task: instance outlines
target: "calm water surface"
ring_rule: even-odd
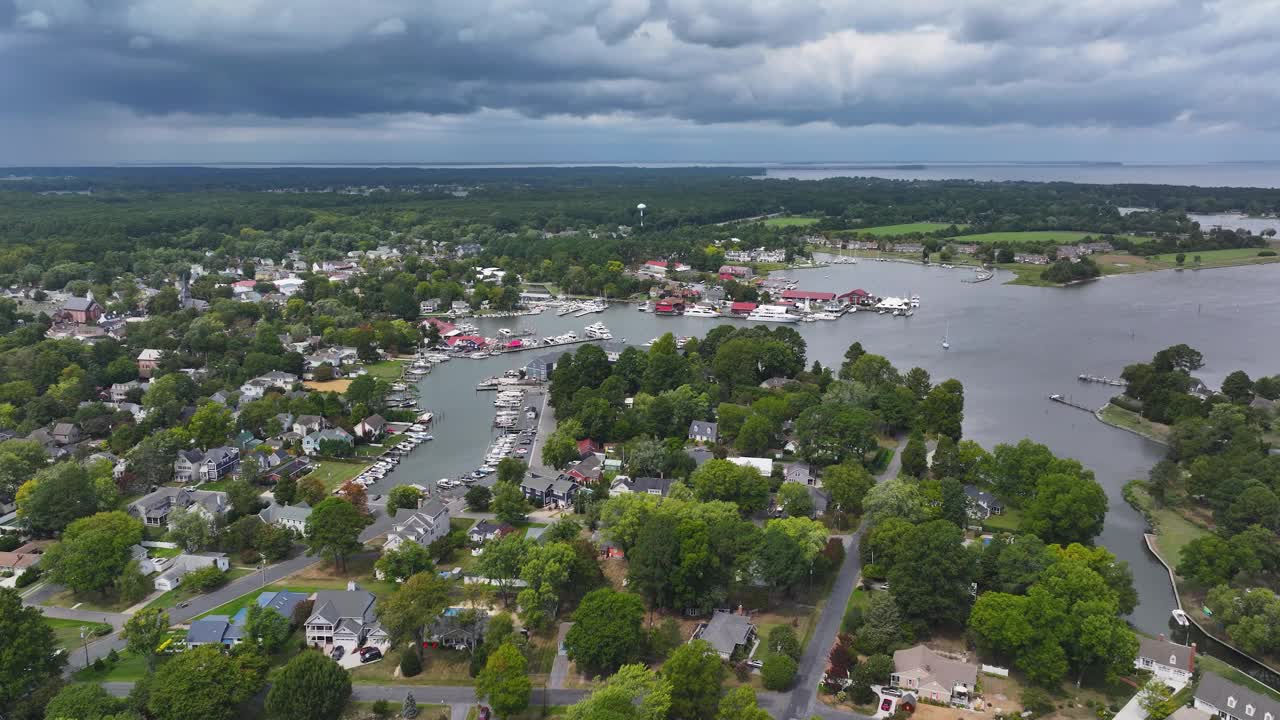
[[[1164,455],[1161,446],[1102,424],[1087,413],[1047,401],[1049,393],[1062,393],[1096,408],[1119,389],[1077,382],[1079,373],[1118,376],[1125,365],[1146,359],[1171,343],[1188,343],[1205,353],[1207,365],[1198,375],[1214,386],[1231,370],[1242,369],[1252,375],[1277,372],[1274,358],[1280,353],[1278,271],[1274,266],[1154,273],[1112,278],[1067,290],[1001,285],[1006,275],[982,284],[961,283],[969,271],[865,260],[859,264],[782,273],[800,280],[802,289],[844,291],[859,287],[881,295],[921,294],[923,305],[912,319],[857,312],[838,321],[792,325],[807,339],[809,360],[837,366],[847,346],[857,339],[869,351],[887,356],[901,370],[920,365],[938,382],[953,376],[965,385],[964,434],[986,447],[1027,437],[1050,446],[1057,455],[1076,458],[1094,471],[1112,501],[1100,542],[1131,566],[1141,600],[1131,620],[1148,633],[1164,632],[1174,602],[1167,574],[1142,545],[1143,519],[1121,500],[1121,487],[1130,479],[1141,477]],[[474,391],[478,380],[527,363],[538,351],[477,361],[455,358],[421,380],[422,406],[440,415],[434,438],[376,490],[411,481],[426,484],[476,468],[491,438],[491,394]],[[557,334],[603,320],[618,338],[637,345],[663,333],[703,335],[716,320],[656,317],[626,305],[583,318],[544,316],[474,321],[485,335],[494,335],[499,327],[535,327],[541,335]],[[949,331],[951,349],[943,352],[939,340]]]

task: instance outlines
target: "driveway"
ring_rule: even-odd
[[[565,638],[573,623],[565,622],[559,624],[557,643],[557,653],[554,659],[548,685],[552,689],[562,689],[567,676],[570,664],[564,649]]]

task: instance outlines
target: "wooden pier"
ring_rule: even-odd
[[[1095,409],[1074,401],[1060,394],[1052,394],[1048,396],[1051,401],[1056,402],[1087,412],[1092,415],[1095,414]]]
[[[1125,381],[1104,376],[1096,376],[1082,373],[1078,376],[1078,380],[1082,382],[1096,383],[1101,384],[1119,387],[1125,387],[1128,385]]]

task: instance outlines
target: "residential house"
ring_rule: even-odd
[[[913,692],[920,698],[948,704],[967,705],[976,686],[978,666],[967,662],[943,655],[922,644],[908,649],[899,650],[894,653],[894,671],[890,677],[890,686]]]
[[[967,499],[967,511],[970,517],[976,520],[984,520],[993,515],[1000,515],[1003,511],[1003,505],[996,497],[971,485],[966,485],[963,489]]]
[[[791,482],[811,486],[817,485],[817,480],[812,468],[808,463],[800,462],[792,462],[783,465],[783,476],[784,482]]]
[[[654,277],[665,277],[668,271],[668,262],[659,260],[649,260],[644,263],[640,270],[641,274],[647,274]]]
[[[769,458],[739,457],[729,457],[728,460],[735,464],[754,468],[767,478],[772,475],[774,461]]]
[[[813,512],[813,517],[820,517],[824,516],[830,504],[830,493],[818,487],[811,485],[805,485],[814,509]]]
[[[378,440],[382,438],[386,431],[386,420],[380,415],[376,414],[365,418],[353,428],[355,435],[366,442],[370,442]]]
[[[1188,646],[1170,642],[1162,635],[1155,639],[1144,637],[1139,637],[1139,649],[1135,662],[1135,668],[1148,671],[1174,689],[1179,690],[1190,682],[1195,668],[1196,649],[1194,645]]]
[[[69,297],[64,303],[58,314],[60,318],[72,323],[81,324],[94,324],[102,317],[104,311],[101,305],[96,302],[91,291],[84,297]]]
[[[616,476],[610,488],[610,494],[641,493],[665,497],[669,494],[671,485],[675,481],[665,478],[642,477],[633,479],[626,476]]]
[[[27,543],[16,548],[12,551],[0,552],[0,572],[7,572],[15,575],[21,575],[29,568],[38,564],[48,542],[41,541]]]
[[[286,462],[277,466],[267,473],[266,478],[270,483],[278,483],[280,480],[288,478],[297,478],[309,472],[311,466],[308,458],[304,457],[290,459]]]
[[[128,514],[140,520],[148,527],[168,527],[170,514],[175,510],[192,510],[212,521],[225,515],[230,507],[229,499],[225,492],[172,487],[162,487],[130,503],[126,509]]]
[[[566,507],[571,505],[579,487],[578,483],[567,477],[553,479],[531,475],[521,482],[520,488],[526,498],[536,507]]]
[[[280,526],[300,534],[305,532],[306,522],[311,512],[311,506],[304,502],[293,505],[283,505],[273,502],[258,513],[258,517],[265,523]]]
[[[405,542],[412,542],[425,548],[448,534],[450,530],[450,512],[447,505],[437,500],[429,500],[416,509],[399,508],[395,512],[392,529],[388,532],[384,550],[396,550]]]
[[[73,444],[81,440],[81,432],[77,425],[73,423],[57,423],[54,427],[51,434],[56,444],[64,446]]]
[[[741,656],[749,653],[756,638],[756,628],[749,618],[737,614],[716,610],[706,624],[694,633],[693,639],[702,639],[712,646],[723,660],[731,660],[735,655]]]
[[[1193,708],[1206,712],[1223,720],[1277,720],[1280,716],[1280,703],[1268,696],[1232,682],[1215,673],[1207,672],[1202,675],[1194,693]]]
[[[433,649],[441,647],[465,651],[470,651],[482,643],[489,618],[488,613],[481,609],[469,614],[464,608],[449,607],[427,628],[426,641]]]
[[[1031,253],[1015,254],[1014,259],[1016,263],[1040,265],[1049,264],[1050,260],[1046,255]]]
[[[322,443],[326,441],[343,442],[349,445],[354,445],[354,440],[351,435],[341,428],[330,428],[307,434],[302,441],[303,451],[309,455],[315,455],[320,453]]]
[[[196,481],[209,482],[220,479],[234,472],[239,465],[240,453],[235,447],[222,446],[205,451],[193,450],[180,450],[174,465],[176,482],[183,483]]]
[[[229,568],[229,562],[225,553],[208,552],[193,554],[182,554],[173,559],[154,580],[155,589],[164,592],[172,590],[180,585],[182,577],[195,570],[210,566],[214,566],[225,573]]]
[[[691,421],[688,431],[688,438],[690,441],[714,444],[718,441],[718,423],[698,420]]]
[[[244,623],[234,623],[232,617],[225,615],[209,615],[191,622],[186,637],[186,645],[189,650],[204,645],[220,645],[229,649],[242,642],[244,635]]]
[[[750,267],[731,265],[724,265],[719,268],[718,273],[719,277],[726,280],[730,279],[743,280],[749,279],[753,276],[753,272]]]
[[[585,438],[577,442],[579,457],[584,459],[602,452],[600,444],[594,440],[589,438]]]
[[[468,539],[474,544],[478,545],[488,541],[510,533],[515,531],[513,527],[504,523],[497,524],[482,520],[471,527],[468,531]]]
[[[242,402],[260,399],[271,389],[290,390],[299,379],[296,375],[280,371],[271,371],[248,381],[240,387]]]
[[[315,593],[312,614],[304,623],[306,642],[310,645],[328,651],[331,647],[342,646],[349,652],[366,645],[386,645],[388,641],[387,633],[376,620],[374,594],[360,589],[353,583],[349,583],[346,591],[319,591]]]
[[[581,485],[592,484],[599,480],[603,471],[603,463],[599,454],[593,454],[572,465],[562,478],[569,479]]]
[[[113,383],[109,389],[109,396],[112,402],[119,403],[127,402],[130,393],[136,390],[140,390],[142,386],[138,381],[133,380],[123,383]]]
[[[258,438],[251,432],[247,430],[242,430],[233,437],[232,442],[243,454],[262,444],[262,440]]]
[[[160,365],[162,358],[162,354],[160,350],[154,349],[143,349],[137,357],[137,364],[139,376],[143,378],[151,378]]]
[[[301,436],[305,436],[314,432],[324,429],[326,424],[323,417],[315,415],[299,415],[291,424],[291,430]]]

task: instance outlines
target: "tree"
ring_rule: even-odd
[[[332,660],[319,652],[305,651],[292,659],[274,676],[265,701],[265,709],[268,717],[283,720],[334,720],[341,714],[351,694],[351,681],[349,673]]]
[[[945,520],[935,520],[915,526],[902,537],[888,575],[896,600],[905,620],[935,627],[949,622],[962,623],[968,613],[973,566],[972,557],[963,545],[963,531]],[[921,567],[931,568],[929,573],[919,572]]]
[[[143,529],[139,521],[121,511],[97,514],[77,520],[68,526],[60,542],[50,547],[41,562],[50,579],[81,593],[105,591],[120,576],[131,559],[130,547],[142,541]]]
[[[714,720],[772,720],[772,716],[765,710],[759,707],[754,690],[748,686],[740,686],[731,690],[721,699],[718,713]]]
[[[170,626],[169,616],[164,610],[156,608],[146,608],[132,615],[126,622],[124,633],[129,651],[146,659],[148,672],[154,672],[156,656]]]
[[[915,431],[911,436],[902,451],[901,460],[901,467],[904,474],[918,479],[923,477],[928,470],[927,449],[925,445],[923,435]]]
[[[320,478],[314,476],[308,475],[297,482],[297,488],[295,500],[304,502],[313,507],[313,508],[324,500],[328,494],[323,482]]]
[[[395,549],[385,550],[379,559],[375,563],[375,569],[381,578],[399,582],[419,573],[435,572],[435,565],[428,550],[415,542],[407,541],[402,543]]]
[[[799,640],[791,627],[786,625],[778,625],[771,629],[767,638],[768,648],[770,652],[787,655],[798,662],[801,652],[801,648]]]
[[[476,688],[477,699],[487,699],[496,715],[506,717],[523,711],[528,707],[531,690],[531,682],[527,674],[527,662],[521,652],[512,643],[505,643],[489,656],[485,667],[477,677]]]
[[[528,551],[528,543],[518,534],[508,534],[486,543],[484,551],[476,565],[476,573],[495,582],[504,603],[509,602],[510,590],[518,578]]]
[[[766,523],[756,560],[757,574],[775,588],[790,591],[806,579],[811,579],[814,571],[814,564],[826,543],[827,533],[823,525],[809,518],[793,517],[770,520]]]
[[[17,495],[19,516],[24,519],[33,532],[42,536],[49,536],[62,531],[75,520],[88,516],[98,509],[98,495],[87,470],[77,462],[64,462],[39,471],[31,481],[22,487],[29,488]]]
[[[862,626],[857,632],[856,640],[857,648],[866,655],[890,652],[904,635],[902,619],[894,595],[888,592],[877,592],[871,594]]]
[[[582,700],[568,708],[565,720],[666,720],[671,712],[672,692],[668,681],[643,665],[636,664],[623,666],[603,684]]]
[[[864,408],[851,406],[840,403],[823,403],[806,409],[796,420],[795,436],[800,446],[799,454],[808,462],[826,465],[851,460],[862,462],[867,453],[876,448],[876,417]]]
[[[671,715],[680,718],[707,718],[715,715],[720,699],[725,672],[723,663],[717,652],[706,641],[696,640],[678,647],[662,666],[662,675],[671,687]]]
[[[751,414],[742,425],[736,436],[735,446],[740,453],[749,456],[759,456],[767,453],[772,442],[772,424],[767,417],[757,414]]]
[[[464,496],[465,503],[468,510],[474,512],[484,512],[489,509],[492,499],[492,493],[489,488],[481,485],[475,485],[468,489]]]
[[[873,485],[862,500],[865,517],[873,527],[888,518],[898,518],[912,522],[922,521],[928,514],[926,501],[921,492],[919,484],[905,481],[899,477]]]
[[[634,594],[617,592],[609,588],[601,588],[586,594],[573,616],[574,624],[566,636],[564,644],[568,657],[592,674],[601,674],[615,670],[627,662],[638,657],[643,639],[641,626],[644,615],[644,607],[640,597]]]
[[[256,514],[261,508],[261,502],[259,498],[260,490],[244,478],[231,481],[228,485],[226,491],[232,508],[238,515],[247,516]]]
[[[529,505],[519,487],[509,483],[501,483],[494,486],[492,506],[496,516],[501,521],[512,524],[521,523],[526,520],[529,509]]]
[[[546,440],[541,451],[542,462],[562,471],[571,461],[581,459],[575,438],[567,432],[565,426],[561,424]]]
[[[787,655],[779,654],[768,654],[761,669],[762,680],[765,688],[777,692],[787,691],[793,684],[798,667],[796,661]]]
[[[921,403],[920,410],[920,418],[926,432],[948,436],[957,442],[961,439],[964,405],[963,386],[958,380],[948,379],[931,390]]]
[[[258,692],[262,685],[266,661],[250,652],[224,654],[221,647],[214,645],[204,645],[177,655],[158,669],[149,685],[149,697],[146,704],[150,716],[156,720],[187,720],[200,717],[205,720],[233,720],[241,714],[238,706]]]
[[[206,592],[222,585],[228,580],[222,570],[215,565],[208,565],[192,571],[183,576],[182,583],[201,592]]]
[[[807,486],[793,482],[785,482],[779,489],[777,494],[779,503],[789,517],[812,517],[815,510],[814,502]]]
[[[257,643],[264,654],[270,655],[281,649],[287,640],[291,631],[290,620],[272,608],[260,606],[256,603],[251,603],[248,609],[244,627],[244,635],[248,641]]]
[[[213,532],[210,521],[206,515],[194,508],[187,509],[175,509],[171,511],[168,519],[169,527],[166,537],[188,553],[197,552],[209,546],[212,542]]]
[[[1088,544],[1101,532],[1107,509],[1107,497],[1101,486],[1091,478],[1083,478],[1061,473],[1051,473],[1037,480],[1035,494],[1025,510],[1022,522],[1022,530],[1036,535],[1046,542],[1062,544],[1075,543]]]
[[[401,717],[410,720],[418,716],[419,710],[415,699],[412,692],[408,692],[402,705]]]
[[[507,457],[500,460],[497,466],[497,482],[512,484],[518,486],[523,480],[528,468],[524,462],[518,459],[510,457]]]
[[[260,523],[255,527],[254,546],[265,559],[271,562],[277,562],[287,557],[293,546],[294,540],[294,535],[292,530],[272,524]]]
[[[1228,374],[1224,379],[1221,389],[1222,393],[1234,402],[1239,403],[1247,402],[1252,399],[1254,391],[1254,383],[1244,371],[1237,370]]]
[[[100,685],[92,683],[74,683],[63,686],[49,702],[44,711],[44,717],[50,720],[66,719],[77,720],[105,720],[125,711],[127,706],[124,701],[111,695]]]
[[[386,511],[388,515],[394,515],[398,509],[416,510],[422,497],[422,492],[413,486],[401,485],[392,488],[387,494]]]
[[[1172,689],[1159,678],[1153,677],[1144,684],[1140,692],[1139,705],[1150,720],[1165,720],[1174,710],[1166,704],[1172,695]]]
[[[427,626],[436,620],[448,605],[449,599],[450,583],[434,572],[424,572],[409,577],[402,585],[398,592],[382,598],[378,601],[378,613],[379,621],[387,631],[393,644],[398,644],[408,640],[413,640],[415,652],[420,658]]]
[[[870,686],[874,684],[884,684],[889,682],[890,676],[894,669],[893,660],[889,655],[877,654],[869,657],[853,670],[851,688],[856,702],[864,703],[875,699],[875,695]]]
[[[320,555],[334,563],[341,572],[346,572],[346,558],[361,547],[359,539],[360,533],[369,522],[368,518],[360,513],[356,507],[346,500],[335,497],[325,499],[313,508],[306,521],[306,541],[311,552]]]
[[[22,700],[47,683],[57,679],[66,661],[65,655],[59,652],[53,631],[44,621],[42,612],[34,607],[25,607],[16,590],[0,587],[0,637],[4,638],[5,651],[0,654],[0,707],[13,708]]]
[[[913,367],[906,374],[903,379],[903,383],[913,394],[917,400],[924,400],[932,388],[930,373],[919,367]]]
[[[344,499],[356,508],[360,515],[370,517],[368,506],[368,495],[364,486],[349,479],[341,485],[335,493],[335,496]]]
[[[292,476],[287,476],[278,480],[272,489],[272,494],[275,501],[282,505],[291,505],[297,499],[298,487],[298,480]]]
[[[190,436],[199,447],[206,450],[224,444],[234,424],[231,411],[224,406],[215,402],[208,401],[199,406],[188,422],[187,429]],[[153,386],[159,381],[153,381]]]
[[[147,596],[153,589],[153,584],[142,571],[140,564],[137,560],[130,560],[112,584],[117,596],[122,600],[128,603],[137,603]]]
[[[829,466],[823,471],[822,478],[823,487],[830,495],[831,503],[846,512],[857,515],[863,512],[863,500],[869,490],[874,486],[875,482],[869,472],[860,463],[848,462],[839,465]]]
[[[521,578],[526,584],[525,589],[521,590],[517,598],[525,625],[532,628],[542,628],[558,614],[560,594],[567,588],[577,556],[570,544],[560,542],[544,544],[530,544],[521,568]]]
[[[690,483],[699,499],[705,501],[719,500],[736,503],[743,515],[749,515],[765,508],[768,503],[769,482],[753,467],[736,464],[727,460],[714,459],[708,461],[698,468],[690,477]]]

